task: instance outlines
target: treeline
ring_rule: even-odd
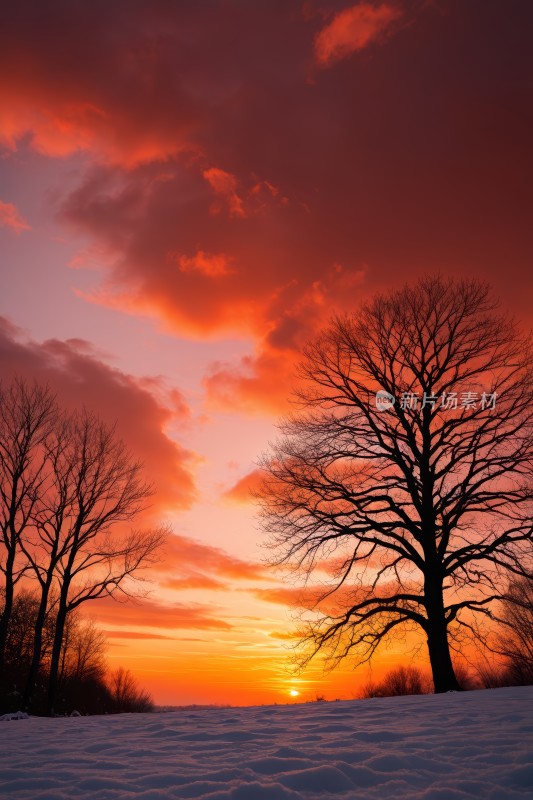
[[[104,633],[90,620],[85,620],[77,610],[69,614],[65,626],[60,658],[57,684],[58,688],[55,714],[97,714],[153,711],[154,705],[151,696],[145,691],[139,688],[132,674],[123,668],[111,671],[106,662],[107,641]],[[0,688],[0,713],[25,710],[38,714],[47,713],[47,694],[54,635],[54,602],[47,614],[43,631],[41,657],[38,673],[33,679],[32,693],[29,708],[25,703],[24,698],[32,661],[35,626],[38,614],[39,599],[36,593],[24,589],[15,595],[8,634],[2,686]]]
[[[533,685],[533,581],[526,578],[520,578],[509,585],[506,598],[501,604],[500,625],[491,648],[494,658],[490,661],[484,658],[476,664],[466,665],[464,661],[454,663],[454,671],[461,690],[527,685]],[[399,666],[386,674],[380,682],[368,682],[359,693],[361,698],[383,697],[426,694],[434,692],[433,683],[431,677],[415,666]]]
[[[86,409],[71,412],[61,408],[48,387],[15,378],[9,385],[0,385],[0,572],[2,577],[0,619],[0,693],[4,702],[15,692],[22,692],[19,708],[52,714],[61,712],[67,683],[72,697],[81,681],[79,670],[72,670],[73,642],[88,644],[89,628],[84,628],[79,615],[80,605],[100,597],[129,594],[142,569],[150,565],[166,534],[163,529],[133,531],[129,525],[146,506],[153,489],[143,480],[142,468],[112,429]],[[103,686],[112,697],[112,682],[101,680],[98,687],[102,697]]]

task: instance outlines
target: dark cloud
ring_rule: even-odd
[[[138,2],[84,3],[67,0],[46,5],[24,2],[5,6],[0,63],[1,130],[8,143],[28,134],[35,147],[54,156],[82,147],[94,162],[81,185],[63,202],[63,220],[105,247],[111,259],[95,299],[133,312],[153,314],[177,332],[207,337],[236,333],[252,337],[255,351],[241,363],[214,365],[205,385],[215,402],[252,409],[279,408],[288,390],[293,365],[304,342],[336,309],[353,308],[361,297],[429,270],[488,278],[513,306],[528,311],[522,287],[530,268],[531,76],[530,35],[533,6],[523,0],[469,3],[453,0],[344,4],[328,1],[320,9],[267,0],[251,3]]]

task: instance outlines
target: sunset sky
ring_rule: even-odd
[[[355,309],[361,300],[428,272],[488,279],[505,306],[524,319],[531,314],[533,65],[531,42],[533,4],[527,0],[398,0],[354,3],[329,0],[46,0],[4,3],[0,15],[0,367],[3,378],[16,372],[48,382],[68,408],[85,404],[117,427],[158,488],[149,520],[170,522],[173,532],[161,561],[149,576],[149,595],[125,606],[106,599],[84,607],[109,636],[109,662],[130,668],[159,703],[285,703],[295,689],[300,699],[351,697],[368,677],[367,669],[322,675],[319,662],[296,680],[286,671],[297,589],[262,561],[267,557],[249,491],[256,477],[257,459],[276,435],[275,422],[284,413],[301,347],[338,310]],[[399,660],[401,642],[378,656],[374,676]]]

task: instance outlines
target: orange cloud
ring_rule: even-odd
[[[173,408],[164,407],[142,381],[109,366],[99,358],[87,342],[72,339],[67,341],[51,340],[41,343],[26,340],[18,329],[0,316],[0,376],[5,380],[16,374],[48,384],[57,394],[61,404],[69,408],[84,406],[98,413],[101,418],[111,424],[116,423],[117,431],[137,458],[144,463],[147,479],[155,484],[156,490],[153,512],[156,517],[162,508],[186,508],[190,506],[196,494],[192,470],[195,456],[165,434],[165,428],[171,419],[178,419],[188,412],[183,399],[175,389],[172,396]]]
[[[164,556],[157,567],[160,571],[178,573],[176,577],[163,585],[176,584],[169,588],[198,588],[202,581],[205,588],[222,588],[218,581],[212,577],[235,580],[261,580],[265,578],[265,568],[261,565],[243,560],[229,554],[220,548],[214,547],[177,534],[168,537],[164,547]],[[192,585],[197,581],[197,586]],[[184,585],[190,582],[189,586]]]
[[[216,618],[212,609],[202,604],[192,604],[188,605],[177,603],[166,605],[147,600],[133,600],[126,603],[120,603],[108,598],[104,598],[91,602],[91,616],[101,623],[116,626],[174,629],[181,629],[230,630],[233,626],[226,621]]]
[[[265,602],[281,605],[296,609],[311,610],[318,610],[322,613],[333,614],[343,613],[353,604],[361,600],[370,590],[370,586],[351,586],[345,583],[333,592],[333,585],[317,584],[301,586],[274,586],[254,589],[253,593],[256,598]],[[392,583],[390,590],[394,591],[395,587]],[[382,588],[386,591],[386,584]]]
[[[325,590],[325,587],[298,587],[277,586],[261,589],[255,589],[253,592],[254,596],[263,601],[270,603],[293,607],[300,607],[309,608],[314,606],[318,601]]]
[[[206,575],[198,573],[191,573],[183,577],[166,580],[160,583],[161,587],[179,591],[190,589],[224,590],[228,588],[227,584]]]
[[[325,28],[320,31],[315,40],[315,58],[319,64],[326,66],[383,39],[384,35],[390,31],[392,24],[398,20],[402,15],[397,6],[386,3],[379,5],[361,2],[336,14],[333,19]]]
[[[120,639],[143,640],[147,639],[168,640],[176,641],[178,638],[152,632],[140,631],[114,630],[104,629],[103,631],[108,639]]]
[[[280,631],[275,631],[268,634],[271,638],[279,640],[287,640],[285,641],[297,640],[301,638],[301,635],[296,631],[290,631],[286,632]]]
[[[25,230],[30,230],[30,226],[22,217],[15,206],[13,204],[4,202],[0,200],[0,226],[8,227],[17,234],[19,234]]]
[[[241,504],[245,504],[253,502],[253,492],[259,488],[262,478],[262,470],[256,469],[246,475],[242,478],[232,487],[224,493],[223,497],[228,500]]]

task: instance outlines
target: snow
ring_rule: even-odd
[[[533,686],[441,695],[245,708],[189,708],[157,714],[56,718],[27,718],[16,725],[0,726],[0,796],[15,800],[84,800],[164,800],[192,798],[196,800],[393,800],[498,800],[533,798]]]
[[[25,719],[29,719],[29,715],[24,712],[19,711],[5,714],[0,717],[0,721],[13,721]]]

